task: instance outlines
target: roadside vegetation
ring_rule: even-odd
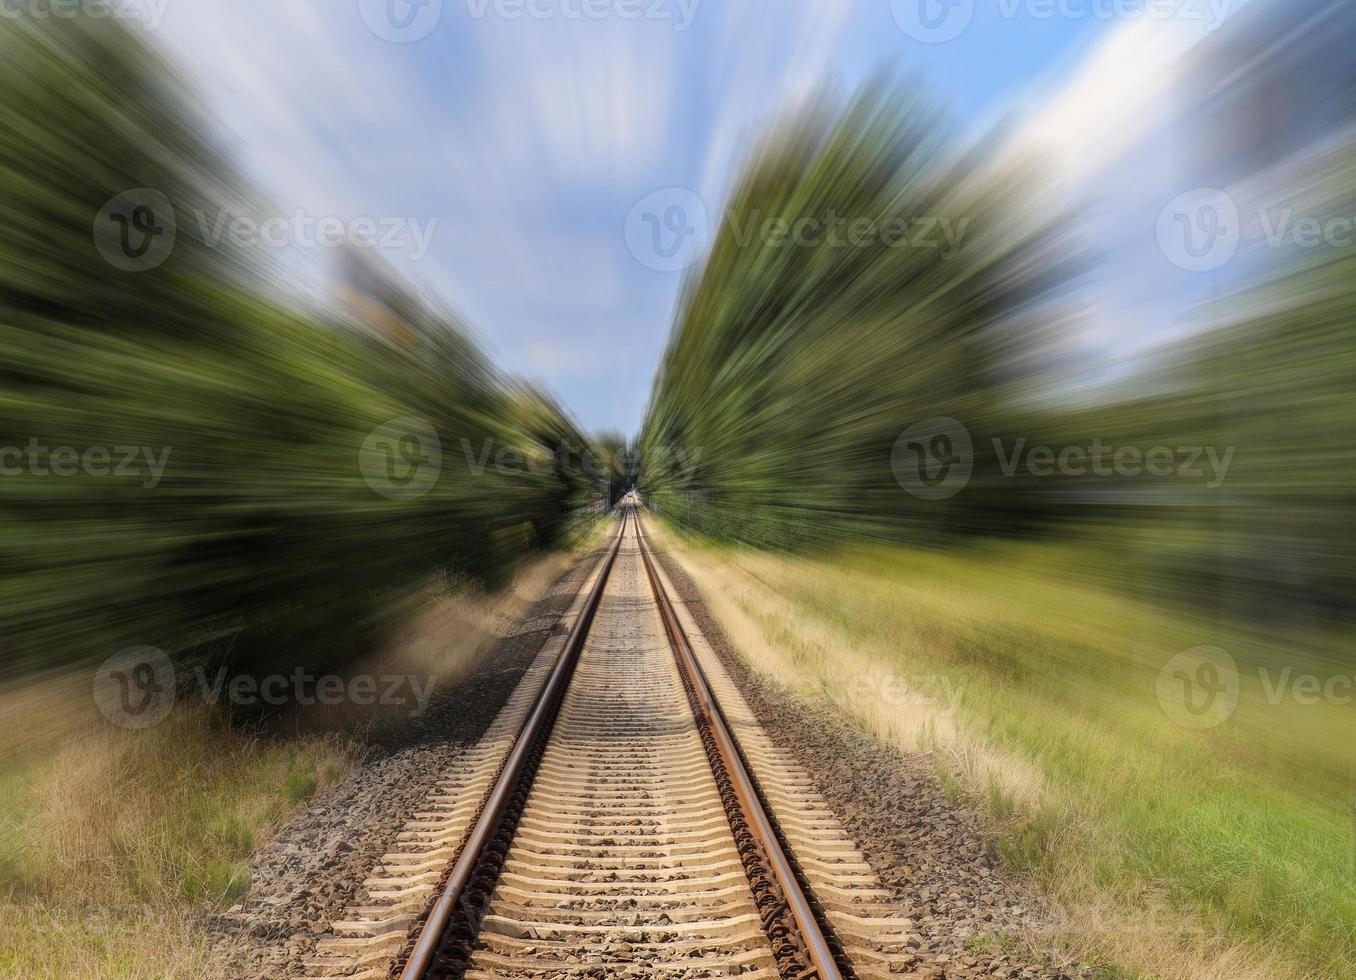
[[[1089,951],[1152,977],[1351,976],[1356,959],[1356,727],[1351,686],[1356,561],[1347,545],[1356,503],[1346,484],[1356,392],[1356,336],[1350,324],[1356,263],[1348,248],[1281,256],[1266,277],[1222,298],[1193,337],[1125,369],[1129,379],[1078,390],[1062,345],[1068,291],[1082,256],[1042,193],[1037,162],[958,151],[912,92],[876,85],[847,105],[804,115],[767,137],[745,172],[705,264],[686,286],[639,445],[641,494],[685,539],[697,582],[744,654],[785,682],[831,697],[881,738],[938,754],[939,775],[958,797],[987,808],[1003,832],[995,848],[1049,889]],[[735,234],[763,217],[820,220],[829,213],[885,220],[943,214],[971,229],[958,250],[779,244]],[[1302,186],[1304,213],[1350,214],[1356,148],[1325,154]],[[1061,451],[1160,452],[1160,472],[1059,468]],[[1050,465],[1030,467],[1033,446]]]
[[[0,975],[40,978],[77,975],[127,978],[216,975],[220,953],[212,954],[199,920],[243,897],[251,886],[250,857],[298,807],[348,774],[378,740],[397,733],[423,706],[405,690],[394,703],[292,705],[268,720],[247,724],[188,692],[161,723],[137,732],[112,726],[96,710],[87,671],[26,678],[0,696]],[[429,694],[445,693],[479,668],[506,625],[523,615],[580,554],[595,544],[600,527],[573,534],[560,550],[519,564],[507,583],[489,593],[466,587],[453,594],[432,585],[421,598],[421,610],[379,650],[335,676],[416,677]]]
[[[433,693],[473,671],[499,628],[547,587],[591,530],[581,505],[595,496],[587,439],[551,398],[497,371],[458,317],[355,243],[334,272],[345,286],[323,302],[296,294],[280,255],[204,237],[203,226],[271,212],[225,156],[187,88],[153,48],[110,17],[52,15],[42,3],[0,22],[0,213],[0,641],[0,974],[7,976],[210,976],[208,953],[191,923],[248,891],[250,855],[291,812],[351,770],[376,730],[408,723],[408,699],[392,712],[351,703],[311,706],[203,693],[198,676],[252,685],[265,678],[408,674]],[[149,189],[165,202],[149,224],[174,228],[173,245],[157,264],[133,270],[108,256],[119,229],[104,211],[119,195]],[[176,706],[148,728],[123,727],[96,710],[95,673],[124,650],[163,652],[169,677],[122,676],[122,697],[140,707],[170,695]]]
[[[801,698],[828,698],[869,733],[906,751],[934,753],[939,777],[956,801],[985,810],[992,821],[995,851],[1009,867],[1032,876],[1053,899],[1055,917],[1036,943],[1055,942],[1089,962],[1134,967],[1136,975],[1191,978],[1347,977],[1356,956],[1350,787],[1351,707],[1337,705],[1272,705],[1260,676],[1247,681],[1230,723],[1201,733],[1170,723],[1156,697],[1158,673],[1168,657],[1205,639],[1250,657],[1313,663],[1316,645],[1333,637],[1281,633],[1242,623],[1221,630],[1217,621],[1127,596],[1085,575],[1099,557],[1054,544],[995,542],[944,552],[874,546],[805,558],[720,544],[668,530],[662,538],[700,583],[704,598],[742,656]]]
[[[215,146],[183,86],[154,50],[110,19],[23,16],[0,24],[0,54],[7,65],[0,110],[8,137],[0,154],[0,441],[8,474],[0,483],[0,616],[6,633],[2,675],[99,661],[136,645],[239,670],[329,666],[371,651],[399,622],[403,597],[433,576],[495,584],[526,551],[554,547],[594,488],[580,461],[589,441],[548,397],[496,372],[455,315],[405,284],[367,251],[354,245],[341,271],[346,299],[323,309],[286,292],[278,255],[204,238],[195,214],[254,215],[268,210]],[[173,248],[158,266],[131,272],[105,259],[92,232],[107,201],[136,187],[157,190],[179,218]],[[134,470],[122,467],[124,446],[141,450]]]
[[[115,730],[92,712],[87,678],[29,683],[5,698],[4,717],[30,719],[45,711],[61,717],[43,740],[15,746],[18,728],[8,729],[0,756],[0,970],[4,975],[43,978],[75,975],[109,977],[211,976],[215,967],[202,933],[192,928],[192,916],[230,905],[249,888],[248,855],[294,807],[345,774],[358,756],[357,746],[338,739],[277,740],[230,726],[216,709],[203,706],[180,708],[149,732]]]

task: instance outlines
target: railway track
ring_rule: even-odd
[[[766,736],[652,557],[636,509],[628,503],[603,560],[483,738],[431,796],[366,883],[365,899],[321,941],[308,967],[310,977],[416,978],[717,977],[884,977],[906,959],[913,923],[893,917],[884,891],[802,769]]]

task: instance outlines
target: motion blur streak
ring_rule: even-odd
[[[1093,535],[1118,575],[1135,589],[1237,613],[1349,622],[1356,611],[1356,559],[1349,546],[1354,501],[1345,472],[1353,446],[1349,421],[1356,406],[1356,343],[1349,323],[1356,292],[1356,250],[1350,247],[1277,247],[1277,239],[1302,216],[1339,236],[1356,212],[1356,148],[1350,98],[1353,60],[1348,50],[1342,67],[1298,93],[1279,64],[1247,86],[1287,111],[1257,122],[1244,101],[1183,108],[1181,116],[1239,152],[1227,155],[1229,198],[1244,219],[1234,263],[1213,278],[1213,302],[1194,311],[1191,333],[1117,366],[1116,377],[1093,386],[1072,359],[1086,317],[1080,292],[1096,264],[1072,205],[1058,212],[1038,151],[1015,152],[1001,134],[966,150],[941,128],[911,89],[879,83],[842,108],[825,103],[772,131],[745,172],[704,267],[687,284],[639,445],[645,487],[670,517],[715,536],[780,547],[822,546],[852,537],[940,545],[980,536]],[[1313,44],[1335,19],[1273,7],[1210,41],[1183,70],[1198,77],[1284,27]],[[931,235],[888,244],[748,235],[771,220],[821,229],[833,214],[881,228],[895,220]],[[1152,244],[1154,214],[1139,214],[1137,229]],[[1340,19],[1347,40],[1356,34],[1350,9]],[[1226,183],[1218,170],[1188,174]]]
[[[978,736],[947,758],[996,752],[965,784],[1002,820],[1007,751],[1035,762],[1045,805],[1023,826],[1015,857],[1078,907],[1109,883],[1119,896],[1164,889],[1171,901],[1304,964],[1295,976],[1348,976],[1356,957],[1356,762],[1352,707],[1356,500],[1349,475],[1356,450],[1356,237],[1356,7],[1257,2],[1191,45],[1147,22],[1118,26],[1033,124],[1014,123],[976,138],[946,132],[910,86],[878,82],[846,105],[826,101],[771,130],[743,173],[704,264],[686,284],[636,453],[642,494],[669,520],[702,537],[758,547],[693,550],[727,613],[783,676],[808,681],[888,737],[932,714],[894,710],[851,688],[851,657],[870,650],[878,669],[928,671],[966,689],[951,705]],[[785,230],[823,228],[840,215],[870,228],[926,222],[933,241],[848,241]],[[821,643],[800,642],[796,615],[826,631]],[[1200,970],[1173,963],[1161,975],[1201,976]],[[936,748],[928,729],[910,747]]]
[[[6,65],[0,109],[0,347],[1,547],[4,673],[83,661],[135,644],[228,660],[243,669],[283,661],[289,666],[331,666],[370,647],[413,587],[436,577],[494,577],[526,548],[556,541],[590,486],[580,465],[557,465],[584,451],[587,442],[549,398],[497,375],[454,316],[417,296],[356,247],[344,262],[348,312],[323,312],[284,302],[274,261],[209,234],[193,214],[257,215],[263,207],[214,146],[180,83],[150,47],[114,20],[25,17],[0,21],[0,57]],[[174,242],[158,266],[130,272],[114,262],[160,244],[115,236],[163,233],[169,224]],[[383,452],[392,453],[393,483],[374,488],[360,457],[367,452],[379,482]],[[109,221],[108,202],[127,193],[136,208]],[[138,198],[166,202],[144,223]],[[427,486],[402,482],[427,472]],[[103,244],[125,250],[109,261]]]
[[[663,362],[642,441],[642,456],[674,466],[670,474],[647,467],[644,478],[665,510],[709,532],[761,543],[790,545],[838,540],[846,533],[883,533],[902,525],[914,539],[939,540],[952,533],[1000,528],[1021,517],[1027,493],[997,493],[992,454],[975,465],[974,491],[955,503],[923,501],[904,495],[890,473],[891,448],[905,425],[932,416],[965,419],[980,450],[1005,421],[998,404],[1005,373],[1023,368],[1033,333],[1016,321],[1017,312],[1038,310],[1048,291],[1067,271],[1052,221],[1024,224],[1015,205],[1031,175],[1018,171],[995,175],[974,156],[950,151],[934,118],[916,97],[881,82],[841,110],[824,103],[768,137],[737,190],[706,267],[685,294],[677,329]],[[882,233],[860,246],[824,233],[802,244],[740,234],[767,221],[827,223],[831,214],[864,221]]]
[[[635,486],[665,560],[687,569],[710,615],[754,668],[908,757],[907,787],[935,772],[951,807],[986,809],[1004,874],[1026,875],[1071,925],[1055,938],[975,932],[988,887],[901,888],[923,922],[962,951],[1046,945],[1109,975],[1256,979],[1356,976],[1356,490],[1356,5],[1349,0],[676,2],[591,4],[29,0],[0,4],[0,895],[0,975],[207,976],[204,968],[168,965],[171,930],[142,915],[170,908],[208,921],[246,895],[262,843],[313,795],[357,773],[433,772],[427,753],[357,768],[392,727],[417,753],[452,751],[442,721],[474,726],[494,687],[514,673],[487,652],[540,643],[580,554],[619,495]],[[294,932],[324,929],[340,891],[309,880],[284,903],[290,927],[215,923],[235,940],[279,939],[274,975],[299,972]],[[480,343],[465,312],[527,369],[566,392],[592,431]],[[358,806],[330,826],[377,844],[381,822]],[[922,837],[882,843],[918,869],[935,863]],[[384,676],[401,700],[372,705],[361,691]],[[277,878],[250,896],[250,915],[282,892]],[[268,678],[292,692],[270,704],[252,696]],[[332,676],[342,694],[330,705],[308,693]],[[105,930],[83,909],[121,909]],[[53,958],[56,935],[85,959]],[[146,941],[115,938],[139,919]]]

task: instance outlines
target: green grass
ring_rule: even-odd
[[[833,669],[849,649],[904,677],[940,675],[960,694],[953,719],[1003,758],[1020,758],[1040,777],[1036,804],[1023,803],[997,770],[966,787],[941,766],[945,794],[983,808],[1006,831],[996,845],[1004,860],[1057,891],[1089,887],[1130,909],[1149,896],[1221,935],[1295,962],[1305,976],[1356,977],[1356,890],[1350,805],[1356,742],[1356,709],[1350,704],[1271,704],[1254,670],[1260,666],[1338,673],[1352,637],[1313,629],[1269,635],[1258,628],[1157,606],[1106,588],[1086,572],[1088,556],[1064,548],[1006,543],[964,553],[864,548],[829,559],[804,561],[718,549],[703,556],[732,564],[765,595],[787,604],[825,632],[783,652],[786,660],[833,690]],[[1241,666],[1241,700],[1235,715],[1217,727],[1198,732],[1176,725],[1158,704],[1155,685],[1161,667],[1177,651],[1204,644],[1225,648]],[[769,614],[764,637],[775,647],[803,625]],[[906,721],[911,709],[904,705],[889,710]],[[919,742],[937,744],[938,735],[923,732]]]

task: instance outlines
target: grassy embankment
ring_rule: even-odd
[[[947,793],[988,811],[997,832],[993,845],[1008,865],[1032,876],[1051,895],[1056,915],[1044,937],[1093,962],[1123,964],[1135,975],[1192,978],[1356,977],[1356,901],[1349,772],[1353,751],[1351,704],[1269,702],[1258,666],[1321,664],[1340,637],[1289,632],[1282,638],[1152,604],[1097,584],[1096,562],[1071,547],[994,544],[954,553],[862,548],[830,558],[807,559],[724,548],[656,529],[700,582],[707,602],[737,648],[756,668],[808,697],[828,697],[876,737],[908,751],[931,751]],[[1174,653],[1202,643],[1225,648],[1239,662],[1243,694],[1234,717],[1217,727],[1194,732],[1171,721],[1155,696],[1159,671]],[[1274,686],[1280,667],[1265,675]]]
[[[228,723],[220,710],[183,697],[163,723],[141,731],[120,730],[97,715],[87,672],[31,680],[0,697],[0,975],[33,978],[80,976],[116,978],[204,977],[215,967],[205,940],[191,925],[194,917],[223,908],[248,892],[250,856],[299,806],[349,773],[365,753],[365,732],[408,722],[410,705],[364,707],[348,704],[297,709],[266,730],[243,730]],[[522,564],[510,584],[495,593],[443,596],[375,657],[343,672],[344,676],[406,674],[432,680],[440,691],[455,685],[479,665],[505,622],[519,617],[596,537],[597,527],[570,551],[560,550]]]

